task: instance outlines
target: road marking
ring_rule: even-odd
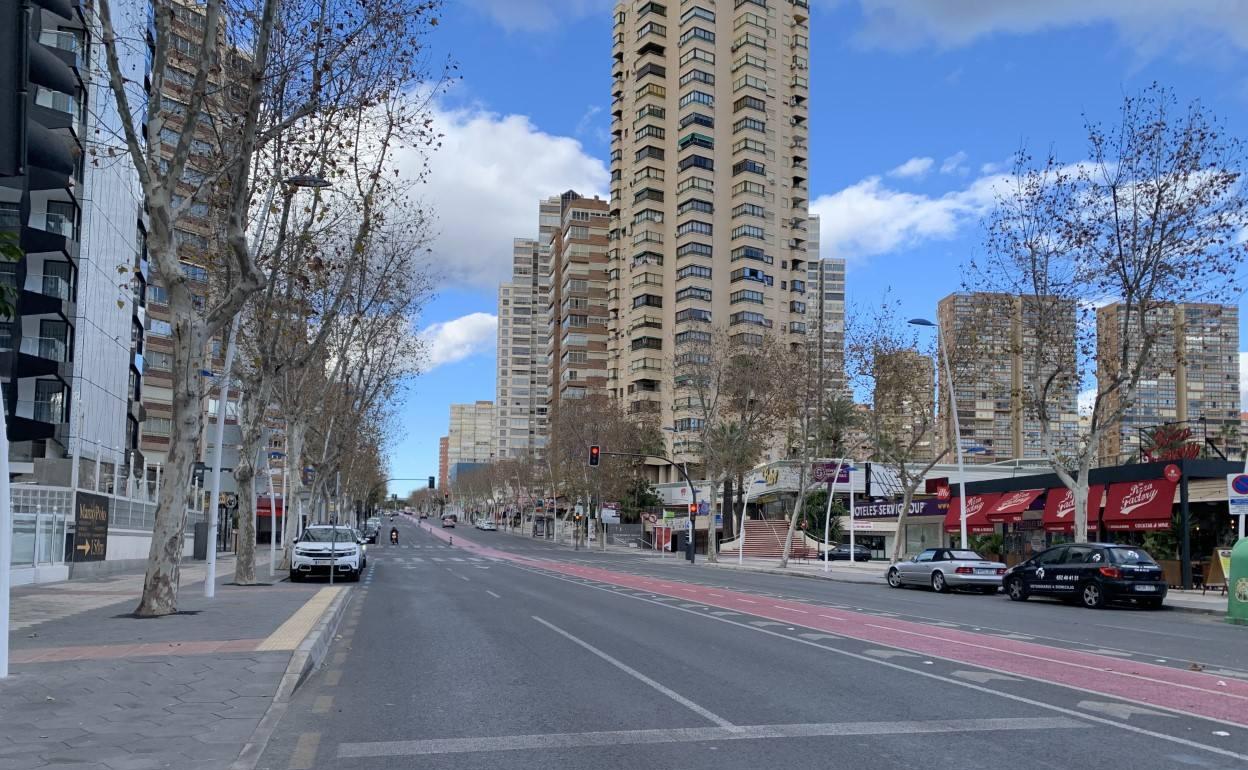
[[[876,658],[885,659],[890,659],[896,657],[916,658],[921,657],[914,653],[899,650],[885,649],[867,649],[863,653]]]
[[[952,673],[954,677],[982,684],[995,680],[1016,682],[1017,678],[990,671],[982,671],[960,670]]]
[[[316,714],[327,714],[332,708],[333,700],[333,696],[322,695],[316,697],[310,711]]]
[[[1091,701],[1085,700],[1077,703],[1077,708],[1099,712],[1119,720],[1127,720],[1133,715],[1158,716],[1169,718],[1175,718],[1174,714],[1163,713],[1140,707],[1127,703]]]
[[[898,722],[860,722],[659,729],[468,738],[459,738],[339,744],[338,758],[390,757],[576,748],[733,740],[779,739],[810,737],[847,737],[884,735],[1014,731],[1035,731],[1065,729],[1087,729],[1088,725],[1067,717],[1034,718],[1000,718]]]
[[[288,766],[288,770],[310,770],[314,767],[321,734],[317,733],[302,733],[298,738]]]
[[[629,666],[605,652],[562,629],[537,616],[532,616],[534,620],[633,677],[668,697],[723,728],[733,729],[734,725],[729,721],[706,709]]]
[[[325,679],[326,686],[337,686],[340,682],[342,675],[342,671],[337,669],[327,672]]]
[[[904,665],[871,657],[763,628],[754,627],[742,622],[679,608],[653,601],[642,596],[627,596],[630,598],[761,633],[845,656],[853,659],[872,663],[899,671],[947,683],[1061,714],[1072,714],[1079,719],[1153,738],[1241,761],[1248,761],[1248,754],[1243,754],[1180,737],[1130,725],[1121,721],[1070,711],[1062,706],[1004,692],[935,673],[911,668]],[[1241,727],[1231,723],[1190,713],[1167,709],[1186,717]],[[1025,675],[1020,675],[1026,679],[1066,689],[1074,689],[1067,685],[1051,682]],[[560,576],[550,575],[556,579],[565,580]]]
[[[836,621],[840,621],[844,619],[843,618],[826,614],[820,614],[819,617]]]
[[[330,604],[344,588],[337,586],[322,588],[307,601],[289,618],[268,637],[256,647],[257,652],[296,650]]]
[[[497,599],[501,599],[500,595],[492,591],[487,589],[486,593],[492,596],[493,598]]]
[[[835,640],[840,640],[844,638],[835,635],[820,633],[804,633],[798,635],[802,638],[816,640],[822,639]]]

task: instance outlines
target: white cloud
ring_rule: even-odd
[[[859,37],[868,44],[891,48],[909,48],[930,43],[943,47],[955,47],[998,34],[1024,35],[1051,29],[1109,24],[1115,27],[1126,43],[1141,54],[1151,55],[1179,45],[1190,53],[1199,45],[1216,52],[1216,43],[1229,43],[1240,48],[1248,48],[1248,4],[1238,0],[1008,0],[957,0],[858,0],[866,22]]]
[[[468,6],[488,16],[496,23],[509,32],[522,31],[545,31],[564,23],[575,21],[587,16],[597,14],[608,19],[614,0],[473,0]]]
[[[904,178],[921,178],[927,174],[935,163],[934,159],[930,157],[913,157],[888,172],[888,176]]]
[[[887,253],[928,240],[943,240],[953,238],[963,226],[976,222],[995,204],[995,186],[1004,182],[1006,177],[989,175],[974,179],[966,188],[935,196],[907,192],[889,188],[879,176],[871,176],[843,190],[816,198],[811,205],[811,212],[820,216],[820,239],[824,255],[856,259]]]
[[[966,151],[959,151],[944,160],[941,165],[940,170],[940,174],[952,174],[957,173],[963,175],[967,174],[965,164],[968,158]]]
[[[442,285],[491,289],[511,276],[512,238],[537,236],[539,200],[571,190],[586,196],[605,195],[609,176],[604,162],[587,154],[580,142],[573,138],[548,134],[538,129],[526,115],[501,115],[478,109],[434,110],[435,127],[445,135],[440,149],[432,154],[427,184],[420,189],[420,196],[430,204],[436,217],[432,259],[433,276]],[[420,162],[415,154],[401,154],[398,164],[413,176]]]
[[[475,312],[449,321],[432,324],[419,333],[427,349],[429,371],[439,366],[456,362],[477,354],[495,351],[498,321],[497,316],[482,312]]]

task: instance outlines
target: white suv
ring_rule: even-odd
[[[336,574],[357,582],[366,564],[365,546],[353,529],[344,526],[314,525],[306,528],[295,543],[290,572],[290,581],[295,582],[302,580],[305,575],[329,575],[331,568]]]

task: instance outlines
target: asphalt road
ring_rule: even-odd
[[[1002,597],[954,595],[732,572],[631,555],[576,551],[469,528],[429,531],[404,523],[400,546],[372,546],[369,573],[354,592],[349,613],[326,662],[296,694],[257,765],[275,770],[325,768],[563,769],[764,768],[1054,768],[1128,766],[1134,769],[1248,768],[1248,632],[1198,615],[1127,610],[1091,611],[1044,602],[1012,603]]]

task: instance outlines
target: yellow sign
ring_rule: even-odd
[[[1231,549],[1227,548],[1217,549],[1217,556],[1219,560],[1224,580],[1229,578],[1231,571]]]
[[[777,467],[772,467],[763,472],[763,480],[767,486],[776,486],[779,481],[780,469]]]

